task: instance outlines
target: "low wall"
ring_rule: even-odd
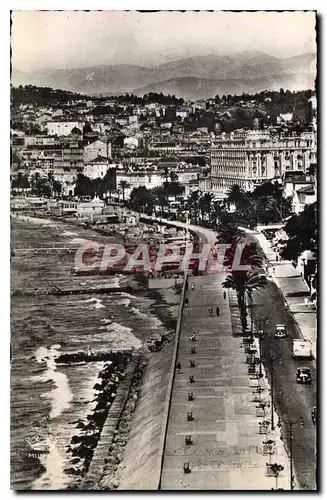
[[[166,346],[162,351],[151,354],[143,380],[136,409],[134,414],[128,442],[125,447],[123,459],[119,467],[119,490],[158,490],[160,484],[162,463],[168,423],[169,410],[175,371],[176,360],[186,287],[186,277],[185,275],[174,342]]]

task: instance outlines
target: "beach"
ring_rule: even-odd
[[[95,385],[104,363],[99,362],[77,365],[56,365],[55,358],[62,353],[90,350],[95,351],[106,349],[141,349],[151,337],[166,335],[174,324],[177,307],[170,304],[179,300],[170,289],[142,291],[135,289],[135,293],[119,292],[107,295],[58,297],[49,295],[11,297],[11,339],[13,355],[11,371],[11,487],[16,490],[45,489],[52,490],[69,488],[75,479],[65,472],[71,459],[67,447],[76,432],[76,420],[85,420],[94,407]],[[71,272],[71,256],[21,254],[17,252],[11,262],[11,289],[33,287],[56,286],[60,288],[96,286],[114,287],[128,285],[135,279],[131,276],[74,276]],[[74,244],[100,237],[95,231],[56,221],[19,217],[12,220],[11,241],[13,248],[55,244]],[[30,457],[27,441],[36,436],[49,445],[49,454],[36,458]]]

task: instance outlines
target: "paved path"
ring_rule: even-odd
[[[250,379],[240,338],[233,337],[230,310],[227,300],[223,300],[222,277],[216,275],[195,278],[196,290],[187,290],[190,306],[184,309],[183,320],[178,353],[178,359],[182,365],[180,373],[176,373],[173,388],[161,484],[161,490],[191,489],[196,490],[251,490],[260,489],[269,490],[275,486],[275,477],[265,477],[265,465],[269,458],[259,452],[260,445],[267,435],[259,435],[259,422],[264,419],[263,415],[256,417],[256,404],[253,400],[253,383]],[[286,455],[279,449],[279,456],[272,459],[286,467],[279,478],[278,487],[289,489],[289,482]],[[218,303],[220,308],[220,316],[210,316],[207,308],[211,306],[215,309]],[[190,463],[191,473],[184,475],[183,466],[186,461]],[[189,445],[185,444],[185,435],[192,435],[193,444]],[[196,331],[197,341],[192,343],[189,339],[192,331]],[[187,421],[187,412],[193,412],[194,421]],[[194,401],[188,401],[188,392],[194,392]],[[195,382],[191,383],[189,379],[190,375],[194,375]],[[190,360],[194,360],[196,367],[190,367]],[[197,352],[192,355],[191,348],[195,346]]]

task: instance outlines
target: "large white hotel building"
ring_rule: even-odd
[[[212,192],[218,197],[224,198],[228,190],[232,185],[237,184],[245,190],[252,190],[256,184],[282,177],[285,172],[295,170],[306,172],[311,163],[316,163],[316,149],[315,132],[308,131],[298,135],[294,133],[286,135],[277,134],[270,130],[260,131],[249,131],[240,130],[227,134],[222,134],[211,142],[211,174]]]

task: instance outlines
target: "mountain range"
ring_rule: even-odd
[[[205,99],[220,94],[231,94],[252,93],[264,90],[277,90],[281,88],[295,90],[314,89],[316,74],[316,55],[309,53],[284,59],[280,59],[258,51],[243,51],[224,56],[212,54],[205,56],[197,56],[169,62],[152,67],[133,65],[102,65],[70,69],[44,69],[29,73],[13,68],[12,73],[12,82],[13,86],[24,85],[31,85],[52,87],[90,95],[103,94],[123,94],[127,92],[133,92],[138,95],[150,92],[161,92],[194,101],[200,99]]]

